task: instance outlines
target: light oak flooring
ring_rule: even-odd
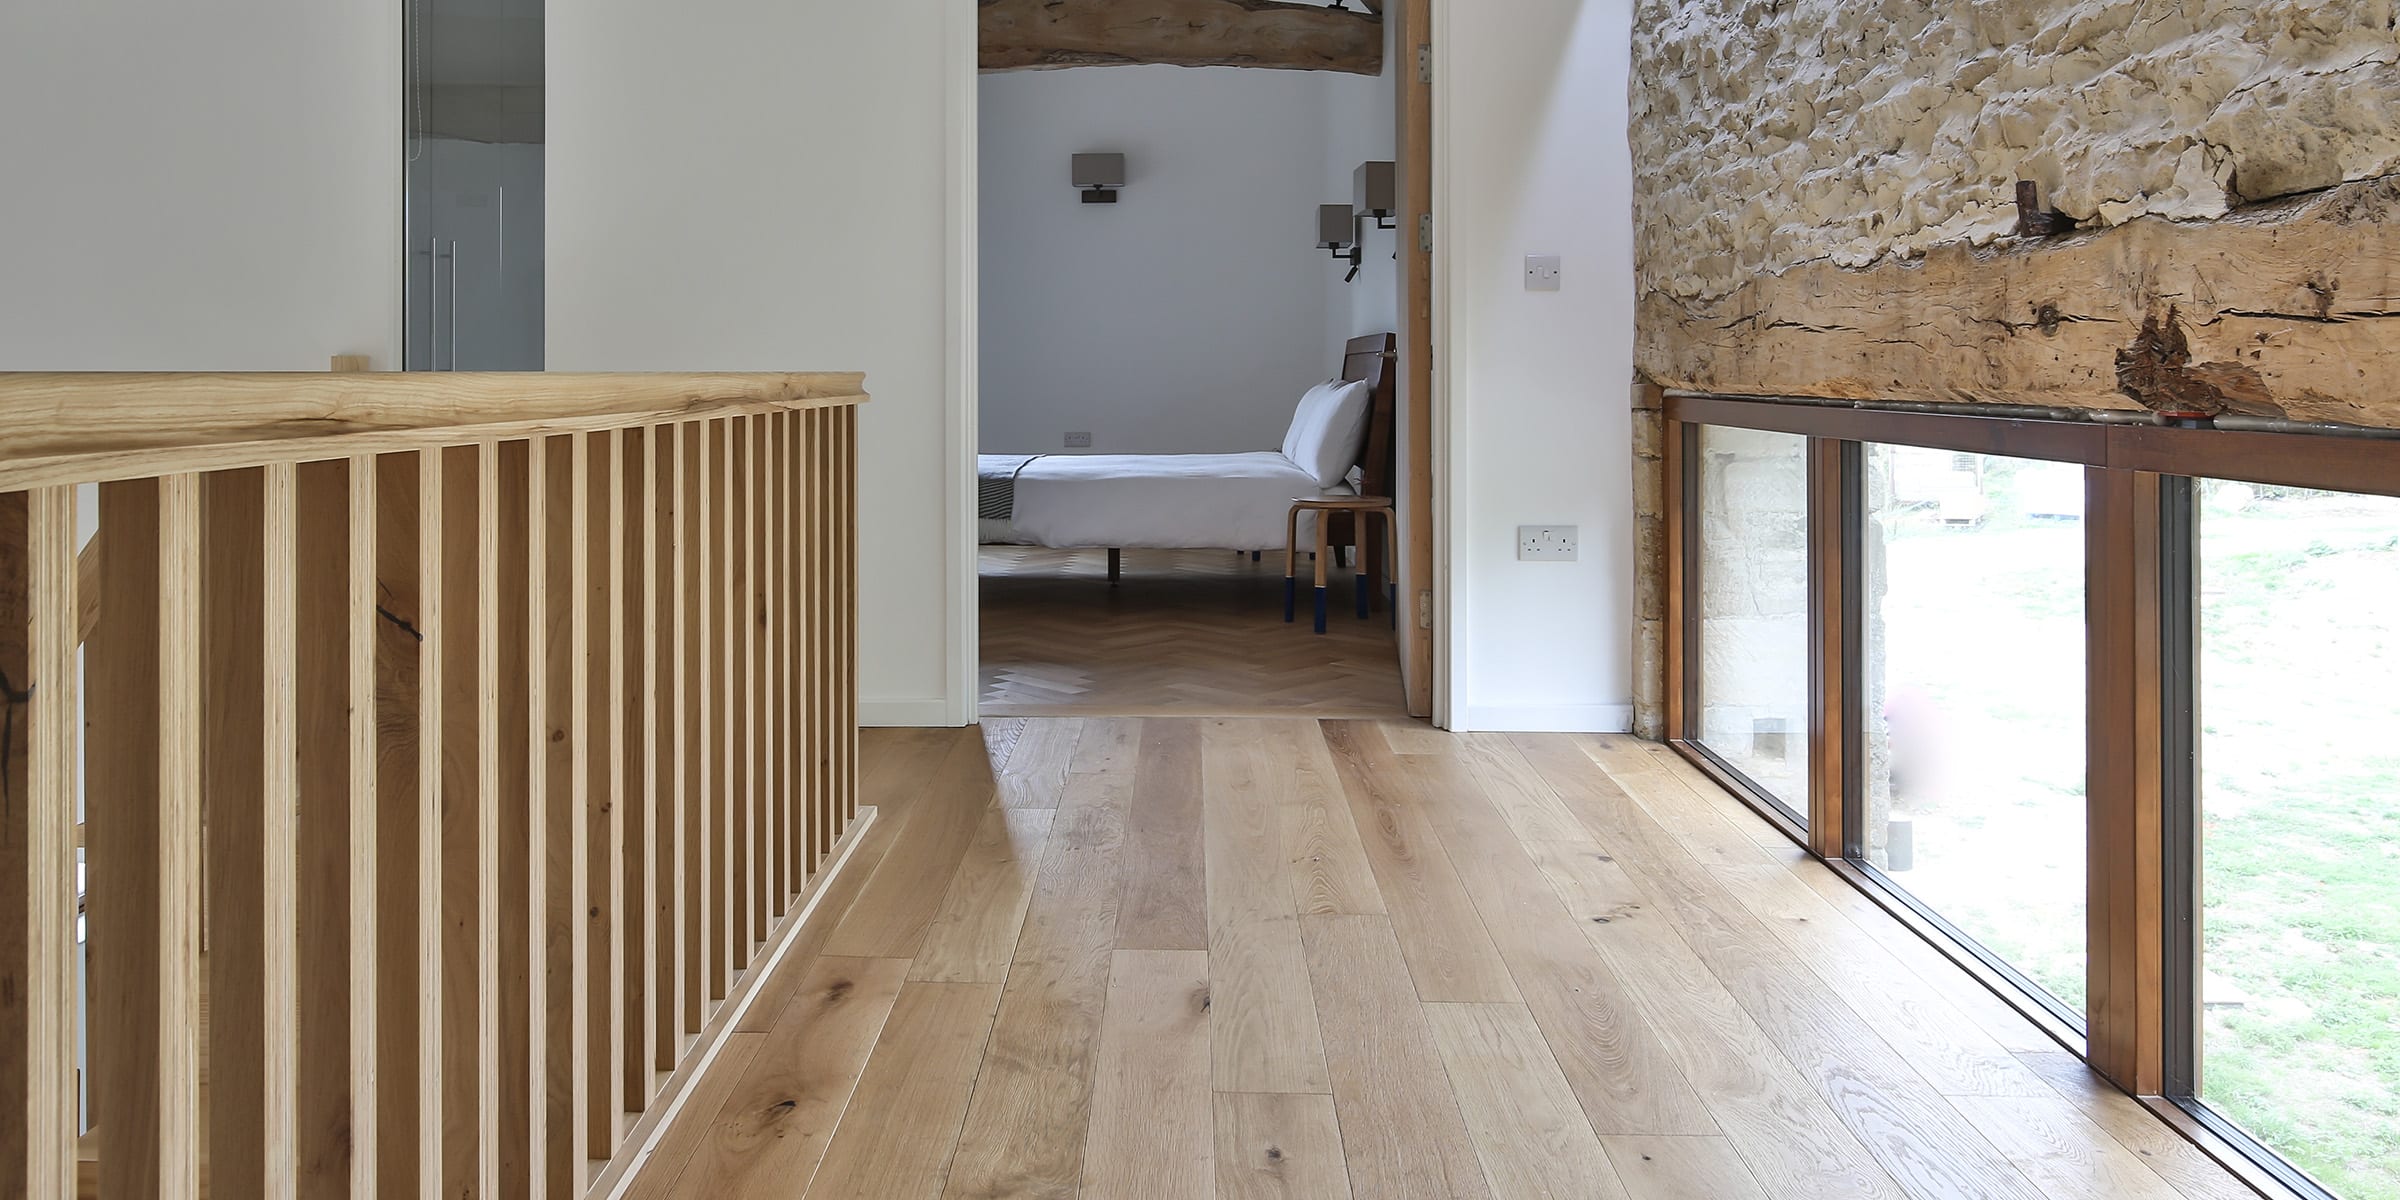
[[[985,546],[981,555],[981,712],[1013,717],[1104,714],[1400,716],[1404,705],[1390,613],[1380,609],[1364,622],[1356,618],[1352,574],[1333,571],[1328,634],[1314,635],[1309,602],[1314,579],[1305,554],[1295,623],[1282,622],[1283,575],[1279,551],[1256,562],[1229,551],[1124,551],[1121,584],[1108,586],[1105,551]]]
[[[870,732],[863,801],[882,808],[822,925],[807,934],[634,1186],[635,1197],[748,1198],[1456,1198],[2079,1197],[2234,1200],[2248,1192],[1862,897],[1662,749],[1620,737],[1449,736],[1410,722],[1096,717],[992,721],[980,730]]]

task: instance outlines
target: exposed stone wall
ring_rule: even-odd
[[[1987,245],[2016,229],[2015,181],[2035,179],[2054,208],[2087,226],[2115,226],[2149,214],[2179,220],[2214,220],[2242,204],[2400,172],[2400,0],[1641,0],[1636,15],[1632,107],[1640,291],[1701,304],[1731,295],[1744,281],[1814,261],[1855,268],[1953,243]]]

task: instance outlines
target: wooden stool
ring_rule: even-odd
[[[1330,554],[1328,517],[1337,513],[1352,513],[1355,522],[1353,546],[1359,550],[1356,600],[1357,616],[1363,620],[1370,616],[1369,585],[1363,544],[1368,532],[1368,517],[1379,513],[1385,521],[1386,536],[1391,540],[1391,561],[1397,562],[1397,541],[1393,501],[1388,497],[1331,495],[1295,498],[1287,515],[1285,622],[1295,620],[1296,590],[1297,520],[1303,511],[1318,513],[1315,544],[1315,633],[1324,634],[1327,629],[1328,600],[1326,571]]]

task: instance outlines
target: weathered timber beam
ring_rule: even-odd
[[[2126,394],[2148,381],[2209,387],[2232,411],[2400,429],[2400,252],[2400,177],[2351,184],[2201,224],[2147,218],[2113,229],[1982,249],[1943,247],[1919,261],[1888,261],[1861,270],[1817,262],[1751,281],[1721,301],[1689,304],[1652,291],[1639,300],[1637,362],[1649,377],[1672,388],[1730,394],[2129,410],[2159,399]],[[2166,374],[2141,367],[2163,345],[2189,361]]]
[[[1100,65],[1234,66],[1381,74],[1383,30],[1379,15],[1342,8],[1267,0],[980,0],[980,63],[985,71],[1045,69]]]

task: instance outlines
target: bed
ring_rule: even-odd
[[[1391,495],[1394,397],[1393,336],[1386,334],[1350,339],[1339,375],[1305,397],[1282,450],[1232,454],[1156,455],[979,455],[981,533],[984,544],[1031,545],[1055,548],[1281,550],[1285,544],[1287,515],[1294,497],[1330,494]],[[1342,426],[1348,405],[1361,410],[1354,439]],[[1314,403],[1323,428],[1304,430]]]

